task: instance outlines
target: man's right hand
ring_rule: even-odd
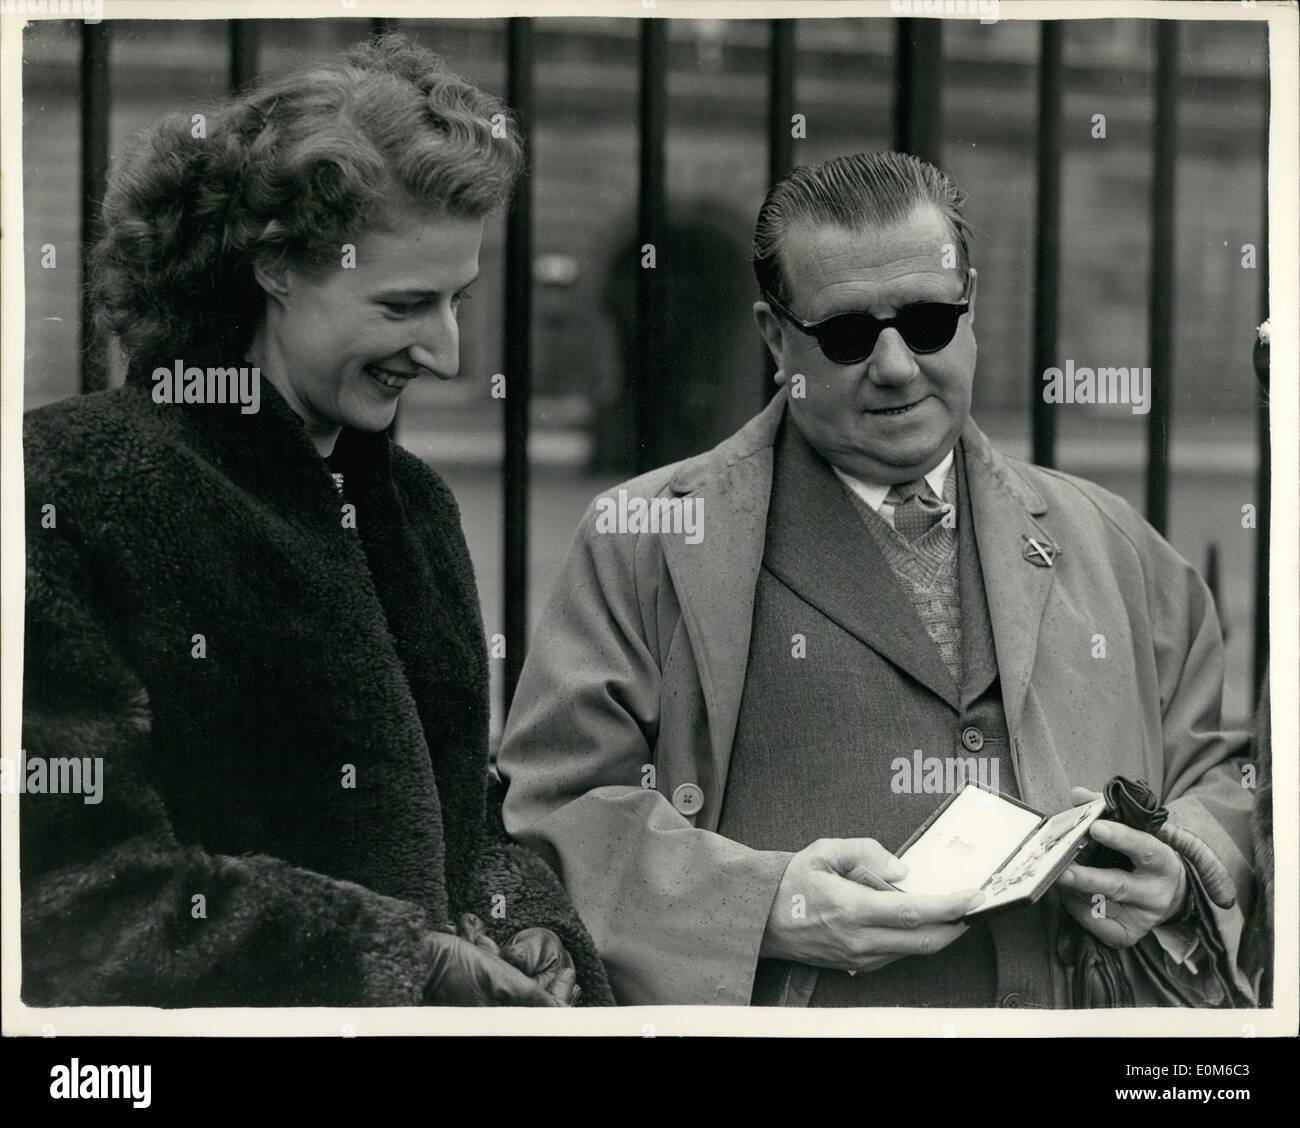
[[[876,970],[904,956],[934,954],[965,933],[968,927],[957,922],[984,899],[977,889],[946,895],[914,895],[878,888],[871,875],[893,882],[905,877],[906,866],[873,839],[820,839],[793,856],[782,877],[768,920],[759,955],[852,972]]]
[[[460,1006],[564,1006],[563,1000],[547,992],[535,981],[486,948],[452,934],[434,932],[427,936],[426,943],[433,958],[430,973],[424,991],[424,1002],[429,1005]]]

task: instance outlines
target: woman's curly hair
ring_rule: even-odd
[[[91,281],[100,326],[118,337],[132,371],[165,358],[242,357],[263,312],[264,296],[253,275],[254,263],[312,268],[340,260],[342,248],[368,229],[384,229],[396,210],[412,206],[472,219],[486,215],[506,203],[525,159],[512,114],[500,100],[447,70],[437,55],[391,33],[353,48],[334,61],[311,65],[269,80],[212,108],[202,131],[187,112],[170,115],[148,129],[110,181],[103,205],[103,234],[94,251]]]

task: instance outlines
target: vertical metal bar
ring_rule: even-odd
[[[1057,329],[1059,306],[1061,169],[1062,158],[1061,119],[1064,80],[1062,44],[1064,27],[1060,21],[1044,21],[1040,26],[1040,46],[1034,313],[1034,334],[1030,392],[1032,431],[1032,460],[1041,466],[1055,466],[1056,418],[1052,405],[1044,400],[1042,374],[1056,363]]]
[[[1152,407],[1148,415],[1146,518],[1161,534],[1167,531],[1169,519],[1169,443],[1173,341],[1175,226],[1176,196],[1178,50],[1180,25],[1176,20],[1160,20],[1156,28],[1156,68],[1154,134],[1154,166],[1151,197],[1152,239],[1150,275],[1149,338]]]
[[[791,19],[772,19],[770,23],[768,126],[768,182],[770,186],[783,177],[793,167],[793,143],[792,124],[794,92],[794,61],[796,21]]]
[[[768,182],[769,188],[788,173],[793,166],[793,144],[792,123],[794,95],[794,59],[796,22],[791,19],[774,19],[770,21],[768,125]],[[760,392],[760,406],[766,403],[773,390],[772,379],[775,373],[775,362],[764,343],[761,347]]]
[[[1268,668],[1270,649],[1269,635],[1271,514],[1270,355],[1270,349],[1257,341],[1254,347],[1254,367],[1259,383],[1256,414],[1258,459],[1256,476],[1257,530],[1254,584],[1255,598],[1254,612],[1253,699],[1258,700]],[[1260,321],[1269,320],[1269,145],[1270,84],[1266,68],[1263,114],[1261,227],[1262,238],[1257,257],[1260,273]],[[1267,38],[1267,25],[1262,25]]]
[[[80,240],[81,250],[80,339],[80,380],[82,393],[100,390],[107,386],[107,370],[104,353],[95,330],[90,285],[91,252],[100,232],[100,213],[108,167],[109,118],[108,24],[86,22],[81,24],[80,97],[81,190]]]
[[[259,71],[261,31],[258,20],[234,19],[229,21],[230,49],[230,66],[229,85],[232,93],[240,90],[256,76]]]
[[[635,359],[632,395],[633,429],[633,468],[637,474],[650,469],[654,456],[650,440],[653,420],[661,325],[658,275],[664,264],[658,261],[658,242],[663,233],[666,215],[665,183],[666,179],[665,147],[667,46],[665,20],[654,18],[642,18],[640,42],[638,247],[639,263],[637,293]],[[655,248],[654,267],[644,266],[646,245]]]
[[[942,130],[941,126],[942,68],[942,20],[901,18],[896,21],[896,90],[894,132],[896,150],[919,156],[937,166],[941,164]]]
[[[503,489],[504,497],[504,622],[506,646],[503,706],[508,709],[515,692],[528,641],[527,615],[529,486],[528,439],[530,401],[532,281],[532,212],[530,175],[521,175],[506,218],[505,273],[504,361],[505,368]],[[507,19],[507,103],[514,110],[531,167],[534,45],[532,19],[517,17]]]

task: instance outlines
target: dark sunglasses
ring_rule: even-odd
[[[879,319],[865,312],[850,312],[836,315],[816,323],[806,322],[796,316],[773,296],[765,292],[764,299],[782,313],[803,332],[814,337],[823,354],[834,363],[846,365],[859,363],[871,355],[882,331],[891,328],[897,330],[909,348],[917,354],[935,353],[946,347],[954,338],[961,316],[969,311],[969,299],[956,303],[922,302],[903,307],[895,318]]]

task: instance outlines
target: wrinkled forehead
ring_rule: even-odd
[[[944,216],[935,208],[920,208],[904,219],[887,225],[851,228],[835,224],[794,223],[786,230],[781,243],[781,263],[793,309],[803,318],[815,321],[848,310],[867,310],[880,316],[917,301],[957,301],[966,287],[955,236]]]

